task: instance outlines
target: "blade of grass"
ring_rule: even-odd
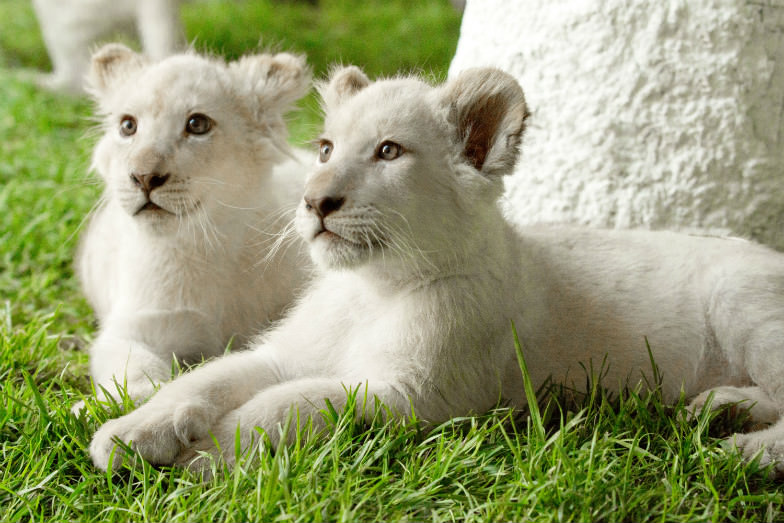
[[[540,441],[544,441],[545,437],[545,429],[543,425],[538,402],[525,359],[522,346],[513,320],[511,323],[513,333],[515,348],[519,365],[521,370],[525,394],[533,427],[537,437]]]

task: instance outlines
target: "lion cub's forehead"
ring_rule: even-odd
[[[432,99],[433,87],[417,79],[411,78],[378,81],[361,90],[336,108],[327,108],[325,123],[325,130],[336,137],[361,134],[369,137],[410,139],[414,140],[419,134],[432,132],[436,123],[436,108]]]
[[[127,79],[121,93],[114,99],[119,103],[133,109],[150,108],[154,111],[159,112],[168,109],[175,109],[181,106],[213,105],[222,104],[226,99],[229,90],[226,67],[198,56],[186,55],[179,55],[149,66]]]

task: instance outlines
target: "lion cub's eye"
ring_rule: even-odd
[[[322,140],[320,144],[319,153],[319,161],[323,163],[327,161],[330,157],[333,149],[333,144],[326,140]]]
[[[186,134],[203,135],[210,131],[212,127],[212,120],[204,114],[199,113],[195,113],[188,118],[185,128]]]
[[[395,142],[389,141],[383,141],[379,146],[376,152],[376,157],[380,159],[388,161],[393,160],[401,156],[404,151],[403,147]]]
[[[120,123],[120,134],[123,136],[130,136],[136,133],[137,129],[137,123],[135,118],[131,116],[126,115],[122,119]]]

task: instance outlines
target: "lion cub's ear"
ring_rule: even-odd
[[[370,84],[368,77],[356,66],[338,67],[332,71],[328,81],[318,83],[316,87],[322,99],[323,103],[325,109],[334,108],[341,104],[344,101],[366,87]]]
[[[503,175],[511,173],[516,162],[528,112],[522,89],[514,78],[501,70],[493,68],[475,68],[465,70],[443,86],[442,102],[448,105],[450,123],[454,125],[459,143],[463,145],[463,153],[467,160],[478,170],[487,175]]]
[[[115,82],[126,75],[143,67],[147,63],[145,58],[124,45],[117,43],[111,43],[103,46],[94,53],[91,60],[91,67],[86,79],[87,89],[93,97],[97,98],[103,95],[112,88]]]
[[[307,64],[304,56],[285,53],[279,53],[274,55],[268,54],[247,55],[229,64],[229,70],[236,80],[242,94],[258,104],[256,108],[259,113],[272,109],[284,112],[290,108],[296,101],[306,94],[310,86],[311,78],[311,71]]]

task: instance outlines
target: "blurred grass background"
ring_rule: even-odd
[[[187,38],[200,50],[208,50],[232,59],[250,51],[269,46],[306,53],[316,72],[322,74],[335,62],[352,63],[361,66],[372,76],[393,74],[398,71],[432,70],[438,75],[444,74],[454,53],[459,32],[460,14],[447,0],[324,0],[315,3],[293,0],[202,0],[183,5],[181,10]],[[6,68],[28,67],[45,70],[49,68],[49,62],[30,0],[3,0],[0,4],[0,64]]]

